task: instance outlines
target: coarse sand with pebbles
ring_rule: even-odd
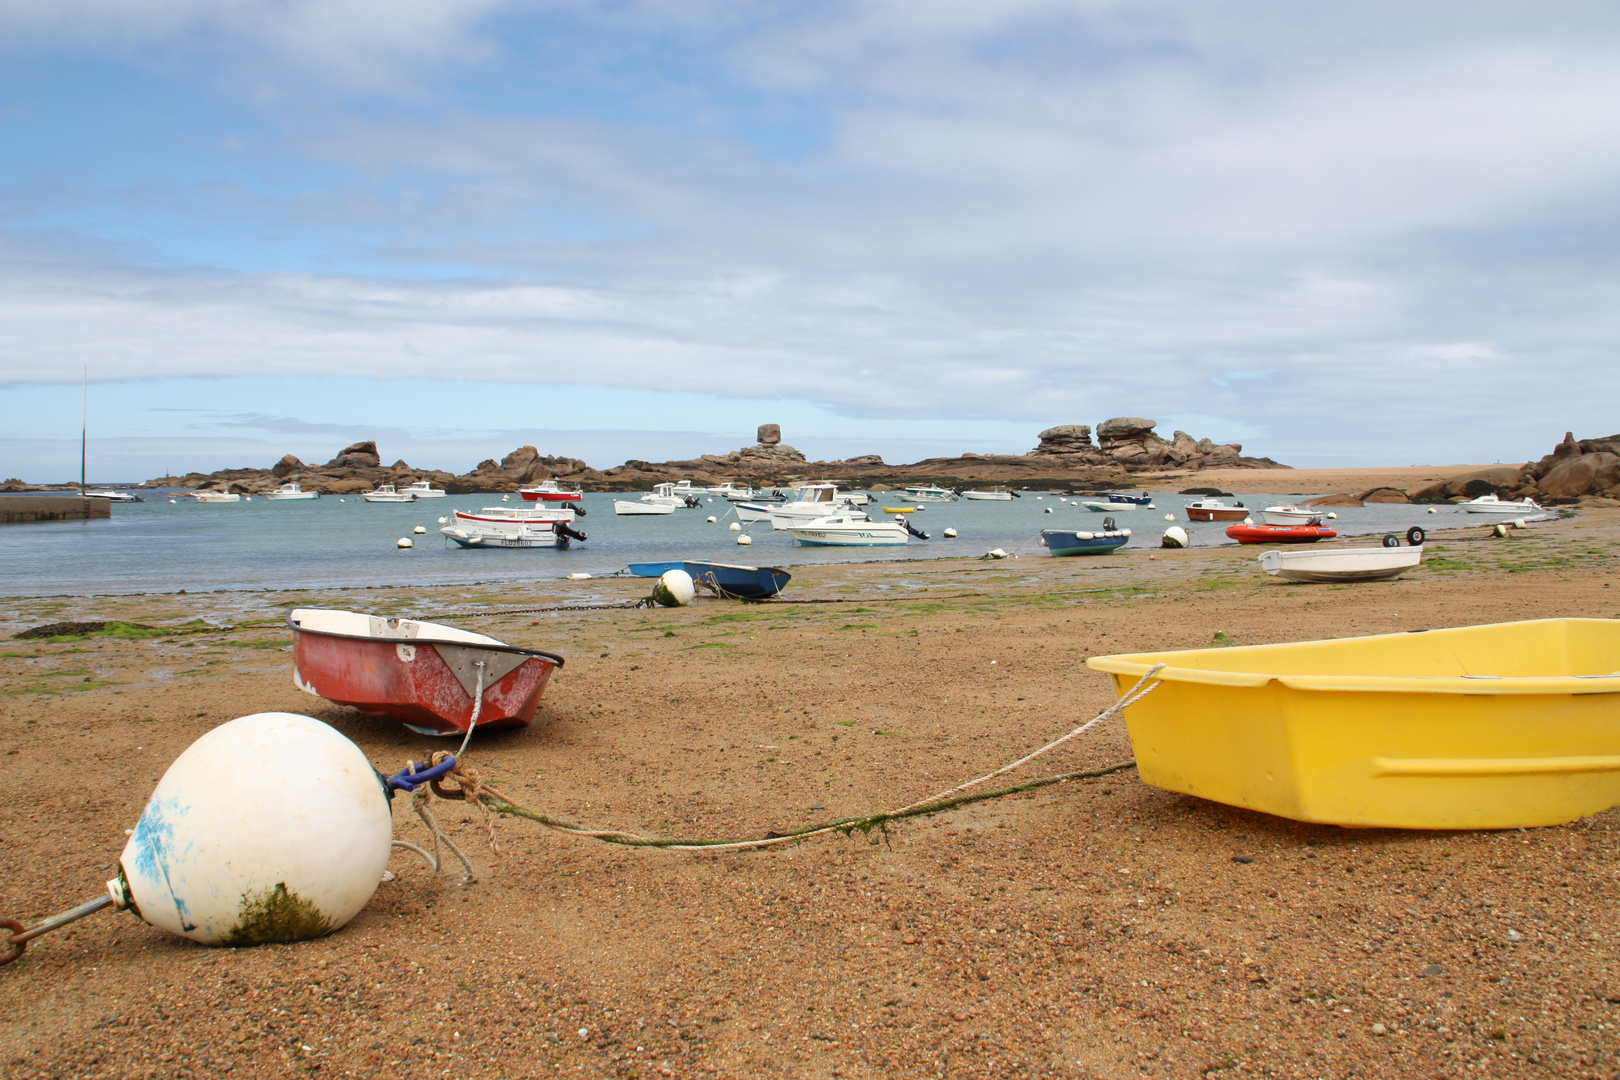
[[[40,940],[0,975],[0,1071],[7,1077],[1085,1077],[1613,1077],[1620,1012],[1620,813],[1529,831],[1437,833],[1307,826],[1147,787],[1130,770],[858,833],[749,854],[678,854],[613,847],[502,818],[496,851],[466,804],[437,803],[441,821],[476,864],[472,886],[396,853],[394,874],[352,924],[324,940],[288,946],[204,949],[110,911]],[[740,605],[711,599],[680,609],[467,614],[641,597],[649,583],[628,578],[506,587],[0,600],[1,914],[31,922],[98,895],[154,783],[185,746],[222,721],[259,710],[305,711],[337,727],[388,772],[447,744],[315,699],[292,687],[285,608],[316,605],[437,618],[568,656],[530,730],[475,737],[470,762],[519,803],[594,825],[662,835],[754,837],[837,815],[897,806],[1005,764],[1107,707],[1114,693],[1082,660],[1099,653],[1302,640],[1552,616],[1620,616],[1620,511],[1600,510],[1491,539],[1482,526],[1432,535],[1423,566],[1399,581],[1346,587],[1282,585],[1256,572],[1253,549],[1126,550],[1112,557],[818,566],[797,572],[788,596],[844,603]],[[1020,771],[1031,776],[1127,760],[1124,724],[1113,722]],[[114,619],[162,628],[162,637],[8,640],[32,625]],[[426,838],[400,798],[394,808],[401,838]]]

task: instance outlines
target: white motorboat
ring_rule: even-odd
[[[932,502],[947,502],[954,501],[959,497],[955,491],[934,485],[910,485],[900,492],[895,493],[894,497],[900,500],[917,503]]]
[[[1284,580],[1303,582],[1339,583],[1392,579],[1419,564],[1423,551],[1422,544],[1412,546],[1391,546],[1330,549],[1310,548],[1265,551],[1258,558],[1259,565],[1266,573]]]
[[[996,488],[988,491],[970,490],[962,492],[962,498],[969,500],[982,501],[1011,501],[1016,497],[1014,493],[1005,488]]]
[[[1185,504],[1184,508],[1188,519],[1192,521],[1240,521],[1250,516],[1250,512],[1240,503],[1234,505],[1223,502],[1220,498],[1207,497]]]
[[[300,484],[295,480],[285,483],[273,491],[266,493],[264,497],[270,500],[285,501],[318,499],[321,493],[312,491],[308,492],[302,490]]]
[[[674,513],[677,503],[651,503],[639,501],[619,500],[613,500],[615,515],[629,516],[669,515]]]
[[[763,506],[759,504],[738,504],[738,518],[745,521],[770,520],[774,530],[784,530],[861,505],[851,493],[840,493],[836,485],[831,483],[817,483],[800,486],[793,500],[774,506]],[[743,509],[745,505],[757,516],[745,519]]]
[[[1279,526],[1322,526],[1324,521],[1324,511],[1318,509],[1288,504],[1267,507],[1260,513],[1265,524]]]
[[[455,524],[444,527],[439,531],[449,540],[462,548],[560,548],[569,546],[571,540],[579,535],[574,533],[561,521],[522,523],[510,527],[498,526],[480,526],[459,521]]]
[[[381,484],[373,491],[361,493],[361,497],[367,502],[384,503],[410,503],[415,501],[415,495],[405,491],[397,491],[394,484]]]
[[[432,488],[430,481],[420,480],[409,485],[403,490],[418,499],[443,498],[448,494],[445,490]]]
[[[241,502],[242,496],[238,493],[215,491],[199,491],[191,492],[191,498],[200,503],[232,503]]]
[[[641,496],[640,501],[645,504],[675,508],[688,508],[697,506],[699,502],[688,480],[677,483],[663,483],[655,485],[649,494]],[[682,484],[686,485],[683,491]]]
[[[785,526],[798,544],[809,546],[893,546],[908,544],[911,534],[903,522],[872,520],[860,511],[846,511],[815,519]]]
[[[126,503],[145,502],[140,497],[130,492],[107,489],[101,490],[86,490],[81,493],[83,497],[105,499],[111,502]]]
[[[1468,513],[1519,515],[1544,512],[1544,508],[1530,498],[1513,501],[1501,500],[1494,492],[1456,505],[1458,509]]]
[[[500,529],[515,531],[527,526],[549,527],[549,523],[555,522],[572,523],[575,519],[575,512],[572,508],[563,506],[549,506],[536,508],[498,506],[481,508],[477,513],[453,510],[454,524],[459,527],[485,530]]]
[[[707,495],[724,497],[730,500],[739,500],[746,501],[755,497],[752,488],[746,485],[739,487],[733,482],[729,481],[702,489]]]
[[[1089,500],[1077,500],[1080,506],[1093,513],[1110,513],[1135,509],[1134,504],[1124,503],[1114,503],[1106,501],[1087,499]]]

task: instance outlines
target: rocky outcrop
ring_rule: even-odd
[[[1538,461],[1520,466],[1500,466],[1457,475],[1418,491],[1411,498],[1417,502],[1456,502],[1494,493],[1501,497],[1514,499],[1530,497],[1545,505],[1569,504],[1620,499],[1620,434],[1597,439],[1575,440],[1572,433],[1566,432],[1564,439],[1547,455]]]
[[[1105,487],[1129,482],[1132,473],[1159,470],[1194,470],[1218,465],[1257,468],[1286,468],[1266,458],[1242,458],[1240,444],[1219,445],[1178,432],[1170,442],[1156,435],[1152,420],[1124,416],[1098,425],[1099,444],[1093,444],[1089,425],[1063,425],[1040,432],[1040,445],[1028,455],[969,454],[890,466],[877,454],[858,455],[841,461],[810,462],[802,452],[781,442],[780,425],[760,425],[757,444],[722,454],[658,463],[635,460],[598,472],[579,459],[541,454],[535,446],[520,446],[499,460],[486,459],[466,475],[414,467],[402,459],[384,467],[375,441],[357,441],[324,465],[309,465],[289,453],[269,469],[236,469],[148,481],[144,486],[213,487],[257,494],[295,478],[305,490],[344,495],[368,490],[383,482],[402,486],[424,479],[452,494],[511,491],[552,478],[598,490],[643,490],[655,483],[683,479],[710,485],[727,480],[772,487],[810,479],[837,478],[852,486],[883,488],[921,482],[960,486],[985,483],[1014,484],[1037,487]]]
[[[1119,467],[1131,472],[1222,467],[1286,468],[1267,458],[1243,458],[1241,444],[1216,444],[1208,438],[1196,440],[1179,429],[1168,442],[1157,434],[1155,421],[1139,417],[1116,417],[1102,422],[1096,427],[1097,445],[1091,443],[1092,429],[1086,425],[1066,425],[1050,428],[1040,433],[1040,443],[1029,456],[1104,467]]]

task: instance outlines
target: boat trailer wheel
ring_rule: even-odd
[[[1426,534],[1423,528],[1417,526],[1413,526],[1406,531],[1406,539],[1411,546],[1422,546],[1425,540]]]
[[[1389,548],[1394,548],[1400,546],[1400,539],[1394,534],[1386,534],[1382,540],[1382,546]]]

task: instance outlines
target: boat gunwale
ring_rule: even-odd
[[[293,620],[290,610],[284,619],[295,634],[306,634],[364,642],[372,642],[384,644],[444,645],[495,652],[516,653],[552,661],[556,667],[565,666],[566,660],[560,654],[501,643],[491,644],[419,637],[394,637],[362,635],[303,627]],[[424,620],[408,620],[420,624]]]

